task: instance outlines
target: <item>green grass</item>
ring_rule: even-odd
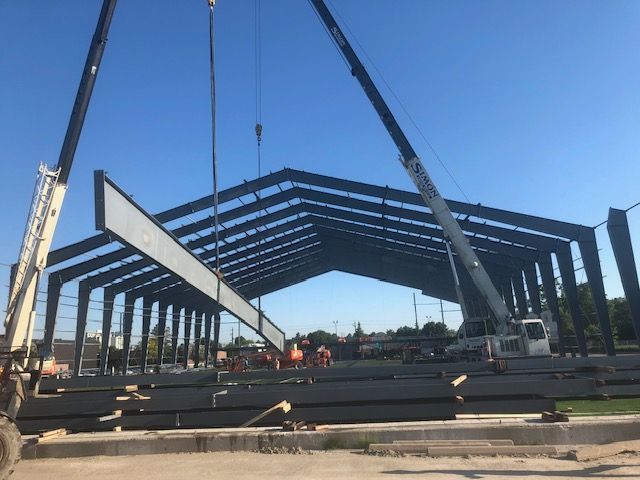
[[[573,414],[599,414],[636,413],[640,413],[640,398],[618,398],[620,399],[602,400],[565,400],[557,401],[557,408],[560,412],[570,407]]]

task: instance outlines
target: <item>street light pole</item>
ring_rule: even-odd
[[[333,320],[332,322],[335,328],[336,342],[336,348],[338,351],[338,359],[340,362],[342,355],[342,347],[338,339],[338,329],[337,331],[338,324],[338,320]]]

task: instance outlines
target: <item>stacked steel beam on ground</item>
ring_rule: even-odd
[[[496,371],[496,365],[482,362],[467,363],[289,370],[270,370],[236,373],[209,370],[189,373],[102,377],[78,377],[67,379],[45,379],[41,382],[40,395],[23,404],[18,421],[23,432],[35,432],[63,428],[75,431],[111,430],[115,427],[130,428],[194,428],[238,426],[285,399],[294,406],[288,413],[274,413],[261,420],[257,425],[281,425],[284,420],[333,423],[407,420],[452,419],[458,414],[481,413],[533,413],[555,410],[555,398],[607,398],[617,396],[640,396],[640,355],[615,357],[510,360],[505,371]],[[463,374],[467,378],[455,383]]]

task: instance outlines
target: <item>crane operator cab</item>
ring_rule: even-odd
[[[550,356],[551,352],[548,332],[542,320],[538,318],[529,318],[521,320],[516,320],[509,326],[509,334],[505,335],[496,334],[492,321],[485,318],[472,318],[465,321],[460,327],[457,334],[457,342],[449,348],[450,352],[466,357],[482,356],[492,358],[531,356]]]

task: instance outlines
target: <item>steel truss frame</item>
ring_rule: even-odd
[[[428,295],[452,301],[455,297],[451,275],[447,267],[442,231],[418,194],[400,190],[286,168],[220,192],[220,246],[222,270],[230,284],[249,299],[275,291],[333,270],[337,270],[418,288]],[[615,355],[594,228],[480,205],[447,200],[469,240],[499,287],[511,312],[521,317],[530,312],[541,313],[539,275],[549,310],[557,322],[559,315],[554,264],[558,267],[581,356],[587,355],[583,316],[579,308],[571,244],[577,243],[594,300],[607,354]],[[194,311],[204,315],[206,343],[218,341],[219,324],[211,321],[217,310],[213,304],[166,270],[139,256],[128,246],[105,252],[103,248],[115,241],[105,232],[51,252],[48,261],[50,267],[45,324],[45,344],[52,344],[61,290],[68,282],[78,282],[78,306],[76,336],[75,371],[79,372],[89,303],[93,291],[103,289],[103,338],[110,338],[114,299],[124,294],[126,306],[141,298],[149,311],[155,303],[162,304],[163,317],[171,309],[172,331]],[[215,255],[212,217],[204,214],[214,200],[210,195],[156,214],[155,220],[170,226],[171,233],[205,262],[211,262]],[[475,304],[481,304],[478,293],[464,273],[461,280],[464,294]],[[132,324],[133,309],[125,309],[125,327]],[[561,353],[564,349],[562,322],[558,322]],[[108,345],[101,353],[102,365],[106,364]],[[147,322],[143,321],[143,335],[148,335]],[[200,218],[181,224],[197,214]],[[93,251],[95,258],[84,260]]]

